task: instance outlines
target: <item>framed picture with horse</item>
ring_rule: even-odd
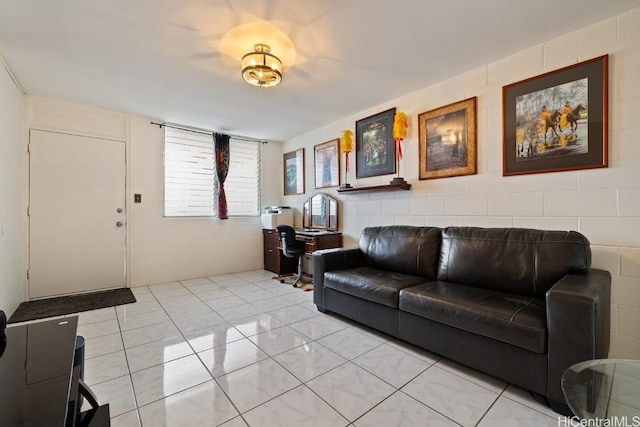
[[[503,176],[608,167],[607,117],[608,113],[608,56],[606,55],[511,84],[503,87]]]

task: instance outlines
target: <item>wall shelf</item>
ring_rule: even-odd
[[[357,193],[372,192],[395,191],[410,190],[412,185],[401,179],[396,178],[389,184],[384,185],[368,186],[360,187],[338,188],[338,193]]]

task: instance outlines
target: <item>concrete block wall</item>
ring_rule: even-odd
[[[444,226],[457,225],[492,227],[524,227],[581,231],[591,240],[593,252],[593,267],[606,269],[613,275],[611,346],[610,357],[640,358],[640,122],[637,118],[640,104],[640,8],[515,53],[507,57],[378,106],[287,141],[283,148],[284,153],[304,146],[307,158],[312,158],[314,145],[339,137],[343,129],[354,129],[356,121],[394,106],[409,116],[409,135],[404,144],[405,157],[400,163],[399,174],[412,184],[411,191],[342,195],[334,189],[314,190],[309,184],[305,195],[284,197],[283,203],[297,208],[296,224],[301,224],[300,207],[305,199],[320,190],[340,199],[340,228],[344,233],[346,246],[355,245],[361,229],[368,226],[398,224]],[[605,54],[609,54],[609,168],[502,177],[502,86]],[[473,96],[477,96],[478,138],[478,175],[419,181],[418,176],[418,114]],[[355,180],[355,164],[352,156],[348,182],[355,186],[387,184],[393,175]],[[306,164],[306,183],[313,183],[313,161]]]
[[[131,287],[258,269],[263,267],[263,240],[260,217],[233,217],[224,221],[213,218],[163,218],[164,198],[164,173],[163,169],[164,131],[158,127],[150,124],[151,119],[137,116],[130,116],[130,150],[128,199],[133,200],[133,194],[142,193],[142,204],[130,204],[128,231],[130,235],[129,249],[130,259],[129,270]],[[273,194],[279,174],[265,172],[262,177],[263,189],[261,196],[263,205],[275,204]],[[270,143],[262,146],[262,162],[272,162],[280,157],[281,143]]]
[[[263,268],[263,253],[260,217],[233,217],[225,221],[214,218],[167,218],[163,217],[164,195],[164,176],[163,165],[164,131],[151,123],[154,119],[63,102],[58,100],[27,96],[28,127],[57,131],[72,134],[103,137],[124,141],[127,147],[126,206],[127,247],[127,285],[133,287]],[[263,146],[263,152],[268,162],[280,156],[282,144],[274,143]],[[273,188],[278,175],[274,173],[263,177],[263,184],[268,188]],[[11,145],[11,152],[26,153],[26,142]],[[28,178],[15,181],[16,188],[24,188],[24,194],[28,194]],[[132,203],[136,193],[142,194],[142,204]],[[22,121],[16,121],[20,133],[24,125]],[[26,247],[28,240],[26,235],[22,244]],[[266,196],[271,194],[267,189]]]

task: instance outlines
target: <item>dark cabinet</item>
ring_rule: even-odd
[[[276,273],[280,275],[293,273],[297,271],[297,260],[293,258],[289,258],[284,256],[279,248],[279,237],[277,231],[272,229],[263,229],[264,259],[264,269]]]

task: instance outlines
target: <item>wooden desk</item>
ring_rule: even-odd
[[[306,253],[310,255],[316,250],[334,248],[342,247],[342,232],[327,231],[321,230],[316,231],[300,230],[296,230],[296,240],[305,242],[306,249]]]
[[[280,243],[277,231],[272,229],[263,229],[264,259],[264,269],[282,275],[282,274],[295,273],[297,270],[297,261],[293,258],[285,257],[280,249]],[[296,230],[296,239],[305,242],[306,250],[306,254],[309,255],[315,251],[320,249],[337,248],[342,246],[342,232],[337,232],[320,230],[316,231],[300,230]]]

